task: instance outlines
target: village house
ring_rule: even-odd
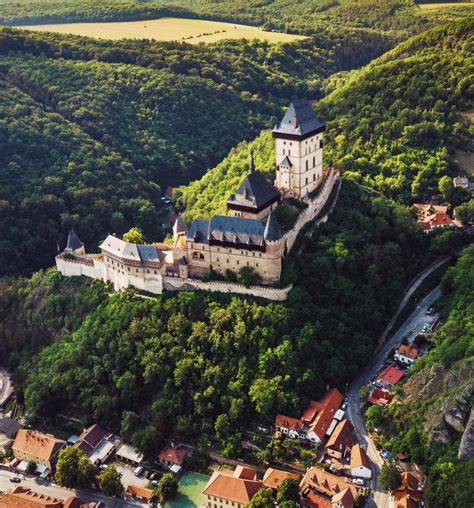
[[[183,465],[186,458],[189,453],[189,449],[183,446],[176,446],[172,444],[166,447],[159,453],[158,457],[158,461],[161,466],[165,469],[169,469],[172,473],[177,474],[181,471]]]
[[[99,425],[95,424],[88,428],[78,437],[73,446],[83,451],[89,458],[89,459],[93,464],[98,465],[105,463],[115,450],[115,446],[112,434],[103,430]]]
[[[352,483],[350,479],[342,476],[338,476],[323,470],[317,467],[310,467],[305,474],[300,484],[301,500],[301,505],[305,508],[352,508],[356,499],[363,493],[363,489]]]
[[[237,466],[234,472],[220,471],[214,471],[203,492],[206,498],[203,507],[208,508],[241,508],[246,504],[250,502],[255,493],[263,487],[263,483],[257,479],[257,472],[252,468]]]
[[[368,402],[379,405],[384,407],[388,405],[391,401],[393,399],[393,395],[389,392],[381,389],[373,389],[368,399]]]
[[[406,365],[410,365],[417,359],[419,352],[418,347],[414,343],[408,344],[410,345],[401,344],[394,355],[394,359]]]
[[[300,420],[279,414],[275,420],[275,430],[291,438],[303,440],[307,440],[313,443],[320,443],[328,432],[332,424],[335,426],[337,422],[333,424],[337,411],[341,405],[343,400],[342,394],[336,389],[330,389],[320,401],[311,401],[308,407],[303,414]]]
[[[37,471],[43,473],[47,470],[53,471],[59,451],[66,446],[66,442],[56,438],[49,434],[44,434],[36,431],[25,429],[20,429],[17,434],[14,442],[12,448],[14,456],[17,460],[21,461],[18,467],[21,471],[23,465],[25,470],[28,462],[33,462],[37,464]]]
[[[83,504],[78,497],[73,496],[64,501],[48,495],[36,492],[28,488],[21,486],[17,486],[13,489],[9,490],[2,494],[0,490],[0,508],[91,508],[105,506],[101,503],[95,503]]]
[[[424,489],[424,485],[416,475],[410,472],[402,472],[402,481],[400,486],[389,498],[389,508],[418,508],[423,499]]]
[[[127,486],[126,493],[133,497],[134,497],[148,501],[152,500],[154,496],[153,490],[140,486],[131,484]]]
[[[301,478],[300,474],[293,473],[272,468],[268,468],[265,472],[263,479],[263,486],[267,488],[271,488],[276,491],[285,479],[293,479],[299,482]]]
[[[355,442],[354,428],[349,420],[345,419],[337,423],[335,428],[328,440],[325,446],[325,453],[331,457],[339,460],[343,460],[350,456],[352,447]]]
[[[351,453],[350,464],[351,476],[355,478],[370,479],[372,476],[372,472],[369,459],[365,450],[360,444],[355,444],[352,448]]]
[[[402,370],[398,369],[392,365],[388,365],[378,374],[373,384],[377,387],[389,391],[403,378],[404,374]]]

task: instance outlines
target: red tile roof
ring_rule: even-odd
[[[332,501],[332,503],[337,503],[341,506],[345,508],[352,508],[354,504],[354,497],[350,489],[348,488],[333,496]]]
[[[357,498],[358,494],[362,489],[352,483],[350,479],[327,472],[317,467],[310,467],[305,474],[301,483],[301,488],[304,494],[305,487],[311,487],[332,498],[336,494],[348,488],[350,489],[354,497]]]
[[[384,390],[378,389],[374,389],[368,400],[371,403],[385,406],[389,404],[393,398],[393,395],[389,392]]]
[[[349,420],[342,420],[337,424],[326,445],[326,449],[331,449],[337,451],[343,452],[346,447],[351,448],[355,441],[354,434],[354,428]]]
[[[167,447],[160,452],[159,457],[160,460],[175,464],[182,466],[183,463],[188,453],[188,449],[184,447],[173,447],[169,446],[171,447]]]
[[[311,402],[309,407],[317,407],[319,410],[314,419],[310,425],[309,430],[313,432],[321,439],[324,437],[334,417],[335,412],[338,410],[343,400],[343,396],[336,388],[329,390],[319,402]]]
[[[263,479],[263,485],[270,488],[277,489],[282,482],[286,479],[290,478],[299,481],[301,477],[301,475],[294,473],[279,470],[271,468],[268,468],[265,473]]]
[[[275,427],[281,427],[298,432],[302,429],[303,425],[302,421],[295,418],[289,417],[285,415],[278,414],[275,420]]]
[[[377,380],[381,380],[385,381],[390,384],[394,385],[400,381],[404,375],[403,371],[392,366],[393,365],[389,365],[380,372],[376,379]]]
[[[403,344],[401,344],[397,351],[397,353],[413,360],[417,359],[418,353],[418,349],[416,345],[412,343],[412,344],[407,345]]]
[[[134,496],[143,498],[144,499],[149,500],[153,498],[153,491],[150,489],[136,485],[130,484],[132,485],[128,485],[127,489],[127,493],[128,493]]]
[[[232,475],[214,471],[203,492],[206,496],[212,496],[242,504],[249,503],[253,496],[263,485],[261,481],[255,480],[249,480],[238,478]]]
[[[256,480],[257,472],[256,470],[250,467],[249,467],[238,465],[235,469],[233,475],[234,477],[247,480]]]
[[[41,433],[36,431],[25,429],[19,429],[12,447],[13,451],[17,450],[25,453],[30,456],[49,461],[66,445],[65,441],[58,439],[51,435]]]

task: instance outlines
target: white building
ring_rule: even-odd
[[[351,454],[350,464],[351,476],[354,478],[370,479],[372,476],[372,472],[369,459],[365,450],[360,444],[356,444],[352,447]]]

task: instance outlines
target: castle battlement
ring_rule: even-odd
[[[287,298],[291,286],[281,289],[270,287],[281,279],[282,258],[290,252],[301,229],[318,215],[324,207],[339,176],[338,172],[332,169],[323,171],[322,158],[324,124],[314,113],[307,100],[299,100],[292,103],[284,117],[273,130],[276,146],[276,186],[272,185],[255,167],[251,153],[250,172],[238,190],[228,198],[228,216],[215,216],[209,220],[196,219],[189,228],[179,216],[173,227],[173,245],[155,244],[134,244],[109,235],[100,246],[102,254],[86,254],[84,246],[74,231],[70,231],[66,249],[56,257],[56,267],[65,276],[85,276],[113,283],[116,291],[132,286],[151,293],[160,294],[164,291],[195,290],[229,292],[257,296],[281,302]],[[308,205],[298,216],[295,224],[290,231],[284,232],[276,220],[273,212],[281,203],[282,195],[291,196],[304,201]],[[230,272],[236,274],[244,269],[258,276],[262,284],[246,287],[242,284],[220,281],[202,281],[214,272],[224,277]]]

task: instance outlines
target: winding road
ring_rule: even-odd
[[[8,400],[11,395],[13,391],[13,387],[8,372],[4,369],[0,367],[0,406],[4,404]]]
[[[427,295],[419,304],[410,316],[390,339],[383,346],[369,365],[352,384],[347,394],[348,405],[346,413],[354,426],[359,442],[363,443],[373,467],[373,477],[371,486],[372,494],[367,506],[371,507],[386,508],[388,505],[388,495],[378,486],[378,478],[383,461],[366,429],[361,412],[360,403],[359,390],[371,380],[379,371],[385,359],[392,349],[399,346],[403,339],[408,336],[411,332],[419,327],[429,308],[441,295],[441,288],[439,285]]]

